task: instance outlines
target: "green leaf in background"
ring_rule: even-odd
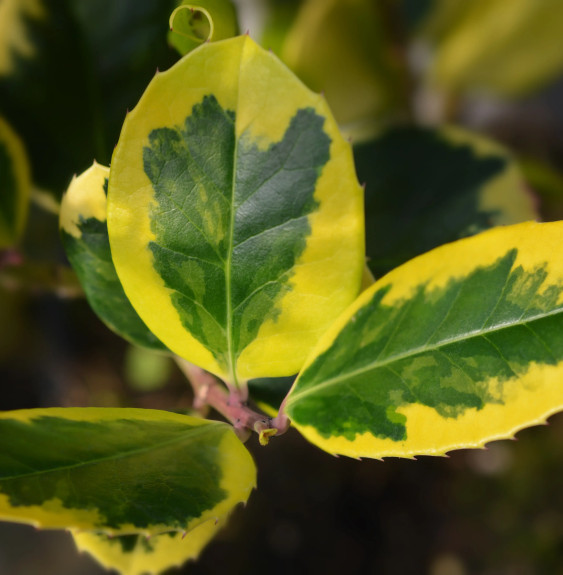
[[[108,327],[132,343],[153,349],[166,350],[166,348],[146,326],[134,310],[125,294],[117,276],[111,255],[107,229],[106,216],[108,168],[96,163],[79,177],[74,178],[61,202],[60,219],[61,236],[68,258],[77,274],[92,308]]]
[[[172,12],[169,23],[171,28],[168,37],[170,43],[183,55],[204,43],[210,41],[216,41],[229,38],[238,34],[238,25],[235,7],[230,0],[186,0]]]
[[[402,88],[398,70],[396,56],[390,43],[382,16],[382,6],[372,0],[307,0],[303,5],[292,28],[287,35],[282,52],[282,58],[299,77],[312,89],[323,92],[341,128],[356,139],[370,133],[383,116],[395,112]]]
[[[16,243],[23,233],[28,212],[30,189],[30,176],[27,158],[23,145],[18,137],[7,123],[0,116],[0,249],[9,247]]]
[[[125,356],[124,367],[125,377],[130,387],[137,391],[144,392],[154,391],[163,388],[168,381],[172,370],[173,361],[170,355],[161,353],[142,347],[131,345],[128,349]]]
[[[291,375],[298,371],[307,354],[335,317],[355,298],[360,286],[364,258],[363,221],[363,192],[356,179],[350,146],[341,136],[323,97],[310,92],[274,55],[260,48],[247,36],[202,45],[167,72],[155,78],[126,122],[112,161],[108,198],[108,227],[114,264],[128,298],[147,325],[174,353],[234,384],[253,378]]]
[[[74,532],[73,536],[78,550],[90,553],[105,569],[116,569],[122,575],[139,575],[148,574],[155,575],[171,567],[178,566],[191,559],[195,559],[209,542],[224,525],[225,519],[218,521],[210,520],[191,530],[188,534],[178,533],[166,533],[148,538],[142,535],[130,535],[111,537],[98,533],[84,532]]]
[[[246,501],[255,485],[255,467],[250,455],[228,425],[162,411],[142,409],[84,408],[51,408],[0,413],[0,518],[29,523],[42,527],[100,531],[110,534],[132,534],[155,535],[169,531],[188,531],[209,520],[221,519],[238,503]]]
[[[482,446],[493,439],[507,438],[523,427],[544,422],[548,416],[563,408],[563,261],[560,256],[563,239],[563,223],[527,223],[493,229],[436,249],[401,266],[379,280],[350,307],[321,340],[288,395],[286,411],[295,427],[316,445],[330,452],[358,457],[411,456],[419,454],[439,455],[453,449]]]
[[[563,175],[560,170],[545,162],[531,157],[519,157],[518,162],[526,181],[537,196],[539,200],[539,210],[544,221],[563,220]]]
[[[95,157],[103,163],[109,163],[111,151],[116,143],[127,108],[132,108],[158,67],[165,70],[177,57],[166,43],[168,17],[175,6],[174,0],[119,0],[1,0],[0,5],[0,111],[22,138],[29,154],[34,182],[40,186],[60,193],[67,186],[71,176],[86,169]]]
[[[434,5],[422,26],[422,32],[434,44],[435,54],[429,73],[431,79],[451,91],[488,91],[507,97],[522,96],[542,86],[556,78],[563,70],[563,52],[561,48],[561,31],[563,27],[563,4],[558,0],[514,0],[508,3],[504,0],[434,0]]]
[[[496,225],[517,223],[538,218],[533,198],[527,189],[522,175],[515,161],[503,147],[484,138],[457,128],[447,127],[438,130],[410,127],[388,129],[377,139],[353,148],[360,181],[366,182],[366,249],[369,267],[378,276],[414,257],[442,244],[479,232]]]

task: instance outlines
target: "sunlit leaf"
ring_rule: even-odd
[[[109,169],[96,163],[79,177],[74,178],[61,203],[60,219],[61,235],[68,258],[77,274],[92,308],[108,327],[126,339],[141,346],[162,350],[167,349],[145,325],[131,305],[125,294],[117,276],[111,255],[106,222],[106,197]]]
[[[216,41],[232,37],[238,34],[237,16],[233,3],[229,0],[186,0],[171,13],[169,24],[170,24],[169,41],[183,56],[195,48],[208,41]]]
[[[222,518],[238,503],[246,501],[255,483],[255,468],[251,456],[227,424],[157,410],[98,408],[51,408],[0,413],[0,518],[44,527],[102,531],[108,534],[135,534],[154,535],[168,531],[188,531],[207,521]]]
[[[435,0],[434,5],[427,15],[426,34],[435,44],[435,56],[430,72],[432,79],[449,90],[489,91],[505,96],[521,96],[555,79],[563,70],[563,53],[560,48],[563,25],[563,4],[557,0],[514,0],[508,4],[503,0]]]
[[[291,390],[286,409],[294,425],[311,441],[329,452],[361,457],[439,455],[456,448],[478,447],[494,439],[507,438],[523,427],[544,422],[549,415],[563,408],[563,260],[559,256],[563,238],[563,222],[539,224],[530,222],[496,229],[435,249],[390,272],[360,296],[324,336]]]
[[[517,223],[538,218],[533,199],[514,159],[503,147],[478,135],[454,127],[446,127],[436,130],[411,127],[389,129],[376,139],[354,148],[358,176],[366,185],[366,249],[370,268],[378,276],[414,257],[437,246],[479,232],[496,225]]]
[[[310,349],[335,317],[355,298],[360,286],[363,264],[363,192],[357,181],[349,144],[341,137],[323,98],[307,90],[272,53],[265,52],[247,36],[204,45],[189,54],[171,70],[156,77],[133,112],[127,118],[112,161],[108,198],[108,225],[114,265],[127,295],[144,322],[174,353],[234,383],[255,377],[292,375],[298,371]]]
[[[178,566],[191,559],[197,558],[201,551],[223,526],[226,520],[222,520],[217,523],[210,519],[186,534],[173,532],[155,536],[148,538],[142,535],[130,535],[111,537],[101,534],[86,532],[74,532],[73,536],[78,550],[88,552],[103,566],[108,569],[115,569],[123,575],[141,575],[145,574],[156,575],[171,567]]]
[[[28,212],[30,189],[30,176],[28,162],[24,148],[20,140],[7,123],[0,116],[0,249],[8,247],[16,243],[23,232]]]

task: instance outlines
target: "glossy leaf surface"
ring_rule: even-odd
[[[563,263],[559,256],[563,235],[562,222],[541,224],[531,223],[502,227],[438,248],[411,261],[389,273],[360,296],[327,333],[307,363],[289,395],[287,411],[294,425],[311,441],[329,452],[362,457],[439,455],[456,448],[481,446],[489,440],[511,437],[520,428],[545,421],[549,415],[563,408]]]
[[[127,119],[112,161],[108,199],[108,228],[115,267],[127,295],[144,322],[176,354],[234,383],[254,377],[290,375],[298,371],[311,347],[339,312],[353,300],[359,289],[363,264],[363,192],[357,181],[349,144],[341,137],[323,98],[307,90],[274,55],[259,48],[248,36],[204,45],[189,54],[171,70],[157,76]]]
[[[102,531],[109,534],[135,534],[153,535],[169,531],[188,531],[206,521],[221,518],[239,502],[246,501],[255,483],[255,468],[251,457],[228,425],[162,411],[141,409],[51,408],[0,413],[0,518],[46,527]]]
[[[146,326],[132,307],[124,292],[115,270],[111,255],[106,220],[108,168],[96,163],[79,177],[74,178],[62,200],[60,215],[61,236],[68,258],[77,274],[92,308],[108,327],[126,339],[141,346],[163,350],[167,349]]]
[[[28,211],[30,188],[30,176],[28,162],[24,148],[20,140],[9,125],[0,116],[0,249],[8,247],[16,243],[23,231]]]
[[[496,225],[517,223],[538,218],[532,195],[528,191],[516,162],[502,146],[475,134],[457,128],[449,127],[437,130],[409,127],[389,129],[375,140],[355,147],[354,152],[358,174],[361,181],[366,183],[366,251],[370,268],[378,276],[416,256],[438,246],[484,230]]]
[[[233,3],[229,0],[186,0],[172,12],[170,19],[169,41],[183,56],[205,42],[216,41],[232,37],[238,34],[238,28],[236,12]]]
[[[508,7],[504,0],[474,0],[470,2],[446,0],[435,0],[425,22],[426,35],[435,43],[436,55],[429,73],[439,84],[451,90],[489,91],[505,96],[521,96],[555,79],[563,69],[563,54],[560,48],[563,23],[563,5],[557,0],[514,0]]]
[[[187,533],[167,533],[148,538],[142,535],[130,535],[111,537],[102,534],[86,532],[76,532],[72,534],[79,551],[84,551],[90,554],[103,566],[108,569],[114,569],[123,575],[141,575],[145,574],[156,575],[171,567],[178,566],[191,559],[195,559],[207,544],[223,526],[224,520],[217,523],[210,519]]]

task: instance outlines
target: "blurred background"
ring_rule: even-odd
[[[423,250],[498,223],[563,218],[563,2],[555,0],[237,0],[238,28],[278,54],[312,89],[324,92],[342,129],[354,144],[359,177],[368,187],[368,262],[376,275]],[[168,39],[168,17],[178,2],[167,0],[0,0],[0,115],[20,143],[13,160],[24,168],[22,198],[12,206],[16,227],[0,219],[0,410],[53,406],[130,406],[163,409],[190,409],[192,397],[189,385],[170,359],[132,346],[110,331],[90,309],[64,255],[58,232],[58,204],[73,175],[89,167],[94,159],[108,166],[127,109],[132,109],[157,69],[165,70],[180,58]],[[292,432],[262,448],[253,436],[247,444],[258,465],[258,489],[197,560],[169,574],[268,573],[483,575],[563,574],[563,415],[556,415],[544,426],[519,432],[516,440],[491,443],[486,450],[453,452],[450,457],[360,462],[326,455]],[[0,575],[92,575],[104,573],[89,556],[77,554],[69,534],[0,522]],[[441,222],[443,208],[465,194],[481,198],[491,181],[476,181],[451,159],[452,147],[482,153],[482,137],[496,142],[494,150],[510,164],[509,190],[488,220]],[[432,174],[425,172],[427,147],[386,148],[390,138],[405,131],[437,138],[445,148],[433,152]],[[408,218],[391,200],[400,191],[402,204],[424,196],[426,202]],[[407,228],[410,241],[399,249],[380,229]],[[451,126],[462,130],[455,140],[448,135]],[[411,172],[411,178],[398,178],[397,172]]]

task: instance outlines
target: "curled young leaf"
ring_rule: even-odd
[[[359,289],[364,263],[363,191],[357,182],[350,146],[341,136],[323,98],[309,91],[274,55],[262,49],[246,36],[204,45],[188,55],[172,69],[155,77],[134,111],[127,118],[112,161],[108,197],[108,227],[113,260],[126,294],[147,326],[176,354],[235,384],[250,378],[291,375],[299,370],[307,354],[335,317],[354,299]]]
[[[490,440],[511,437],[518,429],[543,422],[551,414],[562,409],[563,343],[563,264],[559,255],[563,237],[563,223],[527,223],[498,228],[437,248],[393,270],[363,293],[321,340],[288,395],[286,410],[293,423],[310,441],[330,452],[358,457],[411,456],[420,454],[439,455],[453,449],[482,446]]]
[[[82,285],[88,301],[95,312],[108,327],[129,341],[141,346],[161,350],[167,349],[146,326],[132,307],[124,292],[115,270],[111,255],[106,222],[107,182],[110,169],[95,163],[88,170],[73,179],[61,202],[60,219],[61,236],[67,255]]]
[[[233,3],[229,0],[186,0],[173,11],[170,17],[170,30],[168,38],[171,44],[183,55],[206,42],[216,41],[229,38],[238,34],[237,16]]]
[[[41,527],[104,532],[113,535],[140,534],[147,536],[172,531],[186,532],[210,520],[214,521],[228,514],[236,504],[247,500],[255,483],[255,467],[251,456],[227,424],[161,411],[142,409],[86,408],[51,408],[0,413],[0,518],[28,523]]]

